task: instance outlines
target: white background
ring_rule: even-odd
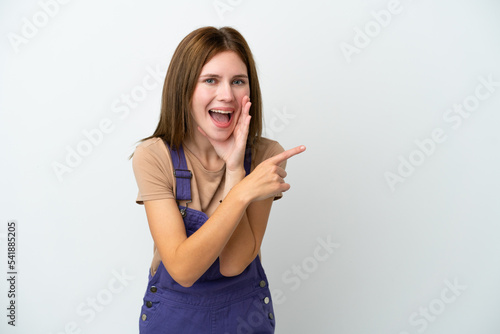
[[[38,1],[2,0],[0,5],[1,27],[0,121],[2,182],[0,204],[1,269],[7,277],[7,221],[16,219],[18,262],[16,328],[7,325],[7,279],[0,279],[1,333],[137,333],[140,309],[153,247],[143,207],[135,204],[137,189],[128,155],[133,152],[136,141],[152,134],[159,116],[161,84],[150,90],[141,89],[143,79],[156,68],[164,75],[175,47],[186,34],[203,25],[234,26],[245,36],[256,58],[264,101],[267,135],[288,148],[304,143],[308,150],[287,163],[291,190],[274,206],[261,253],[275,298],[277,333],[408,334],[420,333],[493,334],[500,333],[500,220],[499,135],[500,79],[500,3],[492,0],[464,1],[401,0],[396,13],[377,24],[374,13],[386,12],[390,1],[247,1],[243,0],[197,1],[75,1],[43,7]],[[53,165],[67,165],[69,151],[79,148],[87,155],[58,177]],[[109,129],[95,145],[85,146],[85,132],[98,128],[101,122],[108,122]],[[470,115],[464,118],[447,111],[461,103],[469,103]],[[425,155],[415,141],[430,143],[433,131],[441,131],[441,142],[428,145]],[[122,97],[133,93],[141,98],[126,114]],[[484,85],[478,89],[484,100],[474,98],[482,79],[495,81],[489,92]],[[404,175],[391,187],[385,173],[399,174],[398,167]],[[321,247],[321,240],[339,244],[331,254]],[[341,50],[348,44],[358,49],[349,56]],[[412,157],[417,167],[399,166]],[[372,37],[359,35],[365,28]],[[447,285],[459,285],[454,292]]]

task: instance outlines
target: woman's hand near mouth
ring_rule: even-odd
[[[243,163],[251,116],[249,114],[251,103],[248,96],[244,96],[242,100],[241,107],[242,109],[237,122],[233,131],[227,140],[223,141],[216,141],[208,137],[204,131],[199,126],[198,129],[211,143],[219,157],[225,161],[226,167],[226,177],[231,176],[227,174],[236,174],[240,180],[245,176],[244,165]]]

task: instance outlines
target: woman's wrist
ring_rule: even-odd
[[[225,175],[226,181],[229,180],[233,181],[232,180],[236,181],[236,183],[240,181],[245,177],[246,173],[245,169],[242,167],[241,167],[234,170],[233,170],[226,168]]]
[[[225,197],[233,187],[237,184],[242,180],[243,180],[246,174],[245,170],[242,167],[241,169],[233,170],[226,169],[225,178],[225,182],[223,195],[224,199]]]
[[[244,187],[245,182],[240,182],[230,189],[229,190],[228,195],[230,194],[231,197],[235,200],[242,203],[245,207],[252,203],[253,199],[251,195],[251,191],[250,191]]]

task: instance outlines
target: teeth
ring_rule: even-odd
[[[233,112],[231,111],[214,110],[210,110],[210,111],[223,114],[230,114]]]

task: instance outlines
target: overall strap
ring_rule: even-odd
[[[191,190],[190,183],[192,176],[192,172],[187,169],[187,164],[184,152],[181,144],[177,150],[173,150],[165,140],[165,143],[170,152],[171,157],[174,170],[174,175],[176,179],[176,200],[184,200],[191,201]],[[245,152],[244,165],[245,170],[247,176],[250,172],[251,166],[251,148],[247,148]]]
[[[177,150],[173,149],[165,142],[170,151],[172,162],[174,169],[174,175],[176,179],[176,200],[184,200],[191,201],[191,190],[190,183],[192,176],[192,172],[187,169],[187,164],[184,152],[181,144]]]
[[[250,174],[251,162],[251,148],[246,148],[244,162],[244,166],[246,173],[246,175]]]

